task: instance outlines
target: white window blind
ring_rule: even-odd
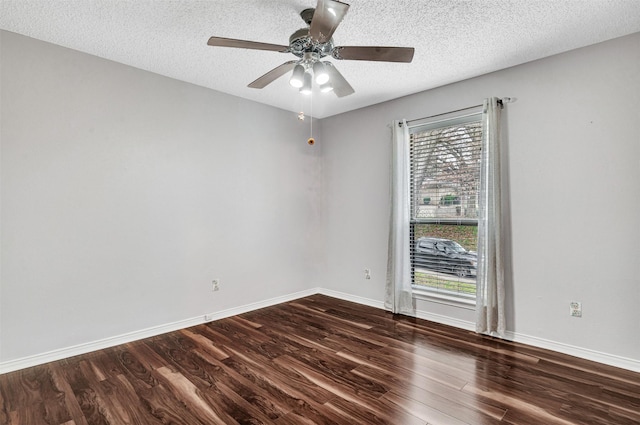
[[[445,295],[470,299],[475,299],[477,252],[478,197],[480,186],[480,173],[482,157],[482,132],[481,113],[410,127],[409,151],[410,155],[410,231],[412,278],[414,288]]]

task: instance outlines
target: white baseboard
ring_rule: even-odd
[[[537,337],[507,331],[505,334],[505,339],[512,341],[537,347],[569,355],[580,358],[585,359],[636,372],[640,372],[640,360],[636,360],[624,357],[575,346],[563,343],[553,341]]]
[[[212,318],[208,320],[202,320],[201,323],[206,322],[213,321],[241,314],[252,311],[286,302],[312,295],[319,293],[316,288],[306,290],[284,295],[266,300],[252,303],[214,313],[207,315]]]
[[[208,315],[206,321],[204,315],[174,322],[124,334],[87,343],[77,345],[0,363],[0,374],[6,373],[38,365],[119,345],[186,328],[207,322],[232,316],[293,300],[318,293],[318,289],[310,289],[270,299],[216,312]]]
[[[316,293],[344,300],[353,302],[359,304],[381,309],[384,309],[384,302],[341,292],[328,289],[320,288],[316,288]]]
[[[54,350],[47,352],[4,362],[0,362],[0,374],[26,368],[83,354],[150,337],[196,325],[204,322],[204,316],[200,317],[187,319],[128,333],[91,342]]]
[[[123,344],[177,330],[263,308],[319,293],[328,296],[384,310],[384,302],[332,290],[321,288],[310,289],[228,309],[207,315],[207,320],[202,316],[187,319],[120,335],[91,342],[5,362],[0,362],[0,374],[38,365]],[[640,360],[636,360],[531,336],[511,332],[507,332],[505,339],[586,359],[640,373]],[[424,311],[417,311],[415,317],[471,331],[475,330],[475,323]]]

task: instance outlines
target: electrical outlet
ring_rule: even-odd
[[[212,282],[212,291],[219,291],[220,287],[220,279],[213,279]]]
[[[364,278],[368,280],[371,279],[371,273],[370,269],[366,268],[364,270]]]
[[[570,315],[573,317],[582,317],[582,307],[581,302],[579,302],[573,301],[575,302],[570,302]]]

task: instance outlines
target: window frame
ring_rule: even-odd
[[[414,204],[415,195],[412,177],[413,160],[409,157],[409,173],[407,177],[410,188],[409,193],[409,214],[410,236],[409,240],[411,257],[410,266],[412,293],[414,298],[467,309],[474,310],[476,303],[476,295],[465,294],[432,289],[414,283],[414,253],[416,241],[414,237],[414,226],[422,224],[467,225],[478,226],[479,218],[416,218]],[[412,149],[411,135],[436,129],[471,123],[479,123],[483,131],[482,123],[483,117],[482,106],[461,112],[441,115],[434,119],[427,119],[412,123],[408,128],[410,135],[407,141],[409,153]],[[480,179],[480,171],[478,171],[478,179]],[[482,149],[482,141],[479,148]],[[483,161],[483,155],[479,156]]]

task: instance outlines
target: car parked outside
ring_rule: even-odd
[[[414,267],[419,268],[424,268],[440,272],[452,273],[460,277],[467,277],[476,276],[477,272],[477,252],[473,251],[468,251],[457,242],[448,239],[429,237],[421,237],[415,242],[414,261]]]

